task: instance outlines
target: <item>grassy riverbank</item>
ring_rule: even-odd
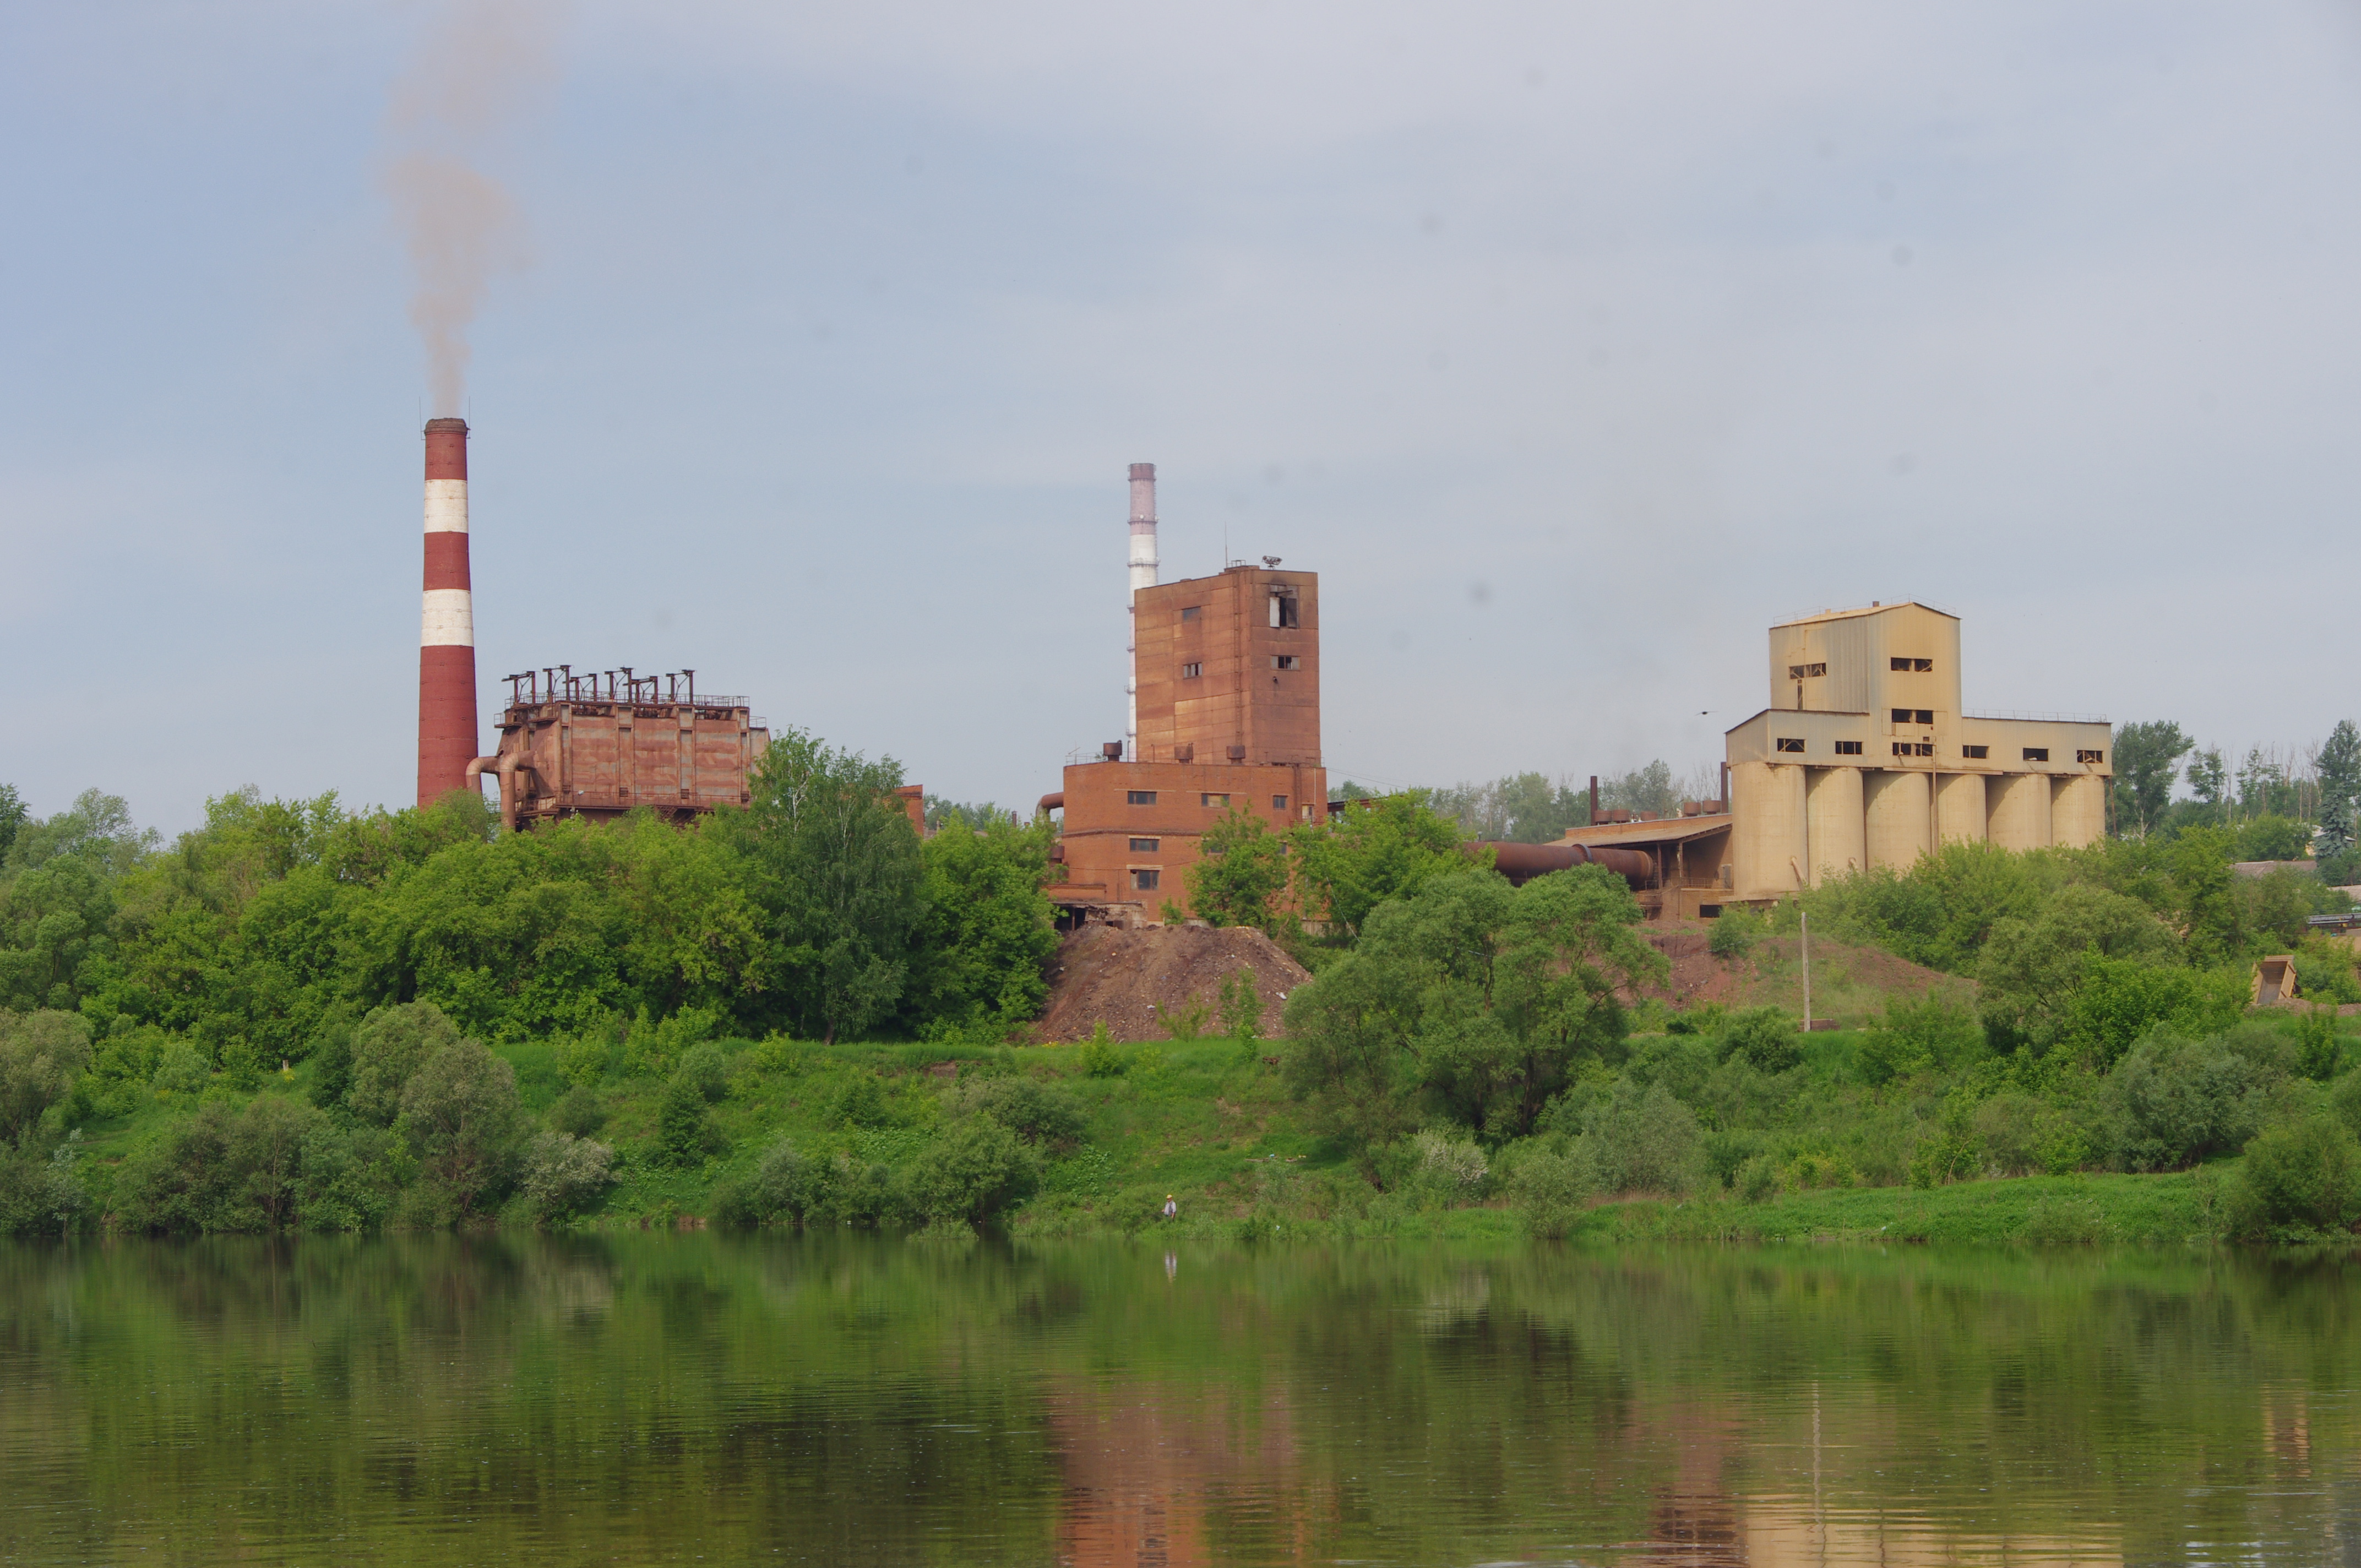
[[[783,1139],[810,1159],[900,1182],[993,1086],[1015,1079],[1040,1088],[1071,1120],[1028,1151],[1034,1190],[1002,1218],[1016,1234],[1049,1237],[1150,1231],[1178,1237],[1521,1239],[1524,1221],[1499,1179],[1442,1185],[1386,1169],[1312,1130],[1273,1065],[1272,1046],[1218,1039],[1138,1046],[1000,1048],[733,1041],[712,1047],[719,1065],[689,1154],[665,1119],[669,1080],[553,1044],[501,1047],[527,1129],[564,1125],[612,1149],[611,1182],[562,1215],[536,1212],[520,1196],[496,1216],[501,1224],[610,1230],[715,1222],[732,1184],[744,1184]],[[1844,1185],[1858,1175],[1830,1174],[1835,1185],[1746,1201],[1712,1180],[1685,1200],[1608,1199],[1586,1210],[1568,1239],[1618,1245],[1670,1240],[2179,1244],[2222,1234],[2223,1164],[2191,1172],[1951,1181],[1930,1187]],[[126,1160],[209,1105],[242,1113],[258,1099],[307,1105],[318,1095],[322,1068],[308,1062],[240,1094],[217,1077],[191,1094],[141,1088],[82,1120],[80,1166],[98,1223],[120,1205]],[[1811,1036],[1805,1071],[1840,1080],[1859,1046],[1849,1033]],[[394,1204],[385,1224],[428,1223]],[[1176,1221],[1160,1216],[1168,1194],[1180,1207]]]

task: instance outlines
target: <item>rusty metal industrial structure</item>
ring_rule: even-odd
[[[467,784],[490,773],[499,783],[502,824],[510,830],[571,817],[607,820],[640,807],[679,822],[719,806],[751,803],[751,772],[768,747],[769,730],[752,716],[746,697],[696,693],[693,670],[641,677],[628,667],[576,676],[568,664],[505,676],[511,688],[495,753],[466,763]]]
[[[423,563],[420,652],[416,800],[421,807],[468,784],[478,738],[468,533],[467,425],[458,418],[435,418],[424,426]]]

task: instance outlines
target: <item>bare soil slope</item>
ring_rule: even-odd
[[[1283,996],[1309,980],[1309,973],[1259,931],[1238,927],[1153,927],[1131,930],[1093,924],[1067,935],[1051,964],[1049,1007],[1032,1035],[1039,1043],[1069,1043],[1086,1038],[1102,1020],[1115,1039],[1128,1041],[1165,1039],[1164,1018],[1195,1002],[1207,1005],[1209,1033],[1223,981],[1242,968],[1252,970],[1262,1005],[1261,1031],[1267,1037],[1279,1035]]]
[[[1681,922],[1670,927],[1645,927],[1644,935],[1671,962],[1670,984],[1648,993],[1683,1008],[1714,1001],[1736,1008],[1774,1003],[1792,1010],[1801,1006],[1802,978],[1798,939],[1793,937],[1763,938],[1743,958],[1727,959],[1712,956],[1708,946],[1708,927],[1703,922]],[[1857,947],[1816,937],[1812,944],[1812,1000],[1814,1015],[1845,1024],[1868,1023],[1891,1001],[1916,1001],[1937,990],[1972,999],[1973,982],[1918,965],[1875,948]]]

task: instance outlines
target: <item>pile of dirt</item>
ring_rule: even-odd
[[[1685,922],[1644,929],[1644,935],[1670,961],[1669,983],[1647,993],[1681,1008],[1716,1002],[1733,1008],[1769,1004],[1791,1008],[1799,1005],[1801,991],[1800,943],[1795,937],[1764,938],[1741,957],[1718,958],[1708,950],[1708,925]],[[1966,1000],[1973,995],[1973,982],[1910,962],[1882,949],[1816,938],[1812,944],[1814,1014],[1845,1023],[1866,1023],[1892,1002],[1916,1001],[1939,990]]]
[[[1038,1043],[1070,1043],[1088,1037],[1102,1021],[1115,1040],[1159,1040],[1168,1036],[1162,1019],[1196,1003],[1206,1005],[1208,1033],[1219,1027],[1214,1019],[1223,981],[1243,968],[1252,970],[1262,1006],[1261,1031],[1268,1038],[1279,1036],[1284,996],[1310,979],[1309,973],[1261,932],[1250,928],[1169,926],[1128,929],[1091,924],[1066,936],[1049,970],[1051,988],[1046,1014],[1032,1034]]]

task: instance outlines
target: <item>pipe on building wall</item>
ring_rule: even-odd
[[[1623,878],[1633,889],[1658,885],[1659,876],[1655,856],[1644,850],[1566,843],[1532,844],[1499,841],[1479,841],[1465,846],[1470,855],[1486,849],[1493,850],[1495,868],[1518,886],[1532,878],[1587,863],[1598,865]]]
[[[1063,809],[1065,803],[1065,797],[1062,790],[1044,795],[1037,803],[1037,816],[1046,815],[1051,811]]]
[[[1151,463],[1134,463],[1129,469],[1131,498],[1129,525],[1129,596],[1126,608],[1127,713],[1123,754],[1126,760],[1137,761],[1136,600],[1138,590],[1158,586],[1159,567],[1155,493],[1155,466]]]

